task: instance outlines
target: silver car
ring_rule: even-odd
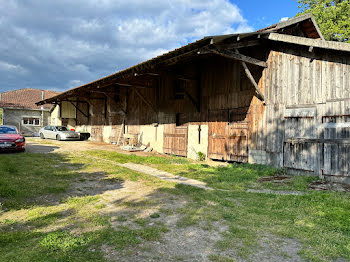
[[[39,134],[42,140],[43,139],[55,139],[59,141],[66,140],[78,140],[80,139],[80,135],[77,133],[73,131],[67,129],[66,127],[62,126],[47,126],[45,127],[40,129]]]

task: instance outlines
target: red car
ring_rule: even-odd
[[[20,134],[15,126],[12,126],[0,125],[0,151],[14,150],[17,151],[25,151],[26,144],[25,143],[25,138]]]

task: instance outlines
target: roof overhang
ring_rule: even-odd
[[[69,90],[54,97],[40,101],[36,105],[51,104],[56,104],[83,93],[93,92],[107,95],[106,87],[114,86],[135,87],[135,85],[127,82],[128,79],[134,79],[140,76],[148,74],[153,74],[157,75],[157,70],[162,67],[168,67],[174,65],[187,59],[200,59],[209,55],[219,55],[224,56],[260,66],[266,67],[266,63],[246,56],[241,54],[239,55],[232,52],[234,49],[245,48],[270,42],[271,41],[329,49],[345,51],[350,51],[350,45],[343,43],[325,41],[320,31],[311,14],[306,14],[271,26],[251,33],[236,34],[213,36],[209,36],[197,41],[159,56],[126,69],[73,89]],[[293,34],[305,35],[303,37],[293,35]],[[225,53],[223,50],[229,50]],[[219,49],[220,52],[215,52]]]

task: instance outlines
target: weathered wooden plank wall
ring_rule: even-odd
[[[325,126],[324,123],[347,123],[350,119],[345,116],[350,114],[350,56],[344,53],[340,53],[321,51],[312,54],[305,49],[296,49],[278,48],[271,52],[267,61],[268,65],[266,72],[267,77],[266,82],[267,111],[266,128],[262,137],[266,137],[267,141],[266,149],[270,164],[281,167],[286,167],[296,171],[306,171],[318,175],[323,174],[344,179],[350,174],[349,164],[346,160],[350,158],[348,144],[328,143],[322,142],[323,139],[349,139],[350,127]]]

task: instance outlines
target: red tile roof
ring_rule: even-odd
[[[24,88],[26,89],[21,89],[0,93],[1,97],[0,98],[0,107],[16,108],[31,109],[41,109],[41,106],[37,106],[36,103],[44,99],[47,99],[62,93],[60,92],[46,90],[42,90],[29,88]],[[52,105],[47,104],[42,106],[47,110],[51,109]]]

